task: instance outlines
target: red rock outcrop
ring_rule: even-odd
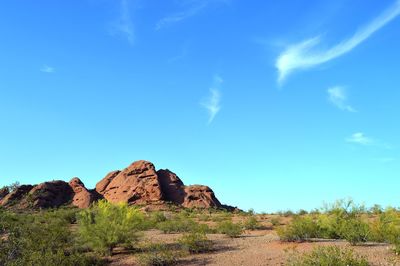
[[[74,193],[71,187],[67,182],[59,180],[54,181],[46,182],[40,184],[36,186],[29,192],[29,196],[24,200],[23,205],[27,204],[31,207],[36,208],[50,208],[59,207],[71,203]]]
[[[165,170],[162,169],[157,171],[158,178],[160,183],[163,196],[163,200],[171,202],[178,204],[182,204],[184,202],[185,194],[184,188],[184,184],[178,176],[174,173],[167,169]]]
[[[0,189],[0,201],[9,194],[9,190],[8,187],[2,187],[4,188]]]
[[[147,161],[136,161],[119,173],[113,172],[108,175],[96,185],[96,190],[99,194],[103,195],[105,199],[111,202],[126,202],[130,204],[145,204],[159,202],[162,200],[162,194],[156,171],[154,165]]]
[[[24,198],[29,192],[33,187],[32,185],[22,185],[20,186],[19,186],[14,190],[6,195],[3,199],[0,200],[0,206],[10,207],[9,206],[20,204],[19,203],[20,201],[24,199]]]
[[[222,207],[221,203],[219,201],[215,196],[214,191],[213,193],[212,189],[207,186],[197,185],[194,185],[190,186],[186,186],[185,189],[185,194],[184,201],[182,204],[183,207],[192,208],[211,208],[213,207],[218,208]]]
[[[106,175],[101,181],[97,183],[95,190],[88,190],[79,178],[74,178],[68,183],[60,180],[42,183],[36,186],[24,185],[20,186],[11,192],[0,190],[0,206],[11,206],[19,208],[50,208],[59,207],[65,205],[70,205],[82,208],[87,208],[95,201],[102,198],[114,203],[123,202],[130,204],[146,204],[150,206],[164,205],[168,202],[190,208],[224,208],[228,209],[229,206],[221,205],[211,188],[201,185],[185,186],[181,179],[174,173],[168,169],[156,171],[154,165],[150,162],[141,160],[133,163],[122,171],[113,171]]]
[[[99,194],[103,195],[105,192],[107,188],[110,183],[121,171],[117,170],[118,171],[113,171],[107,174],[101,181],[96,184],[96,188],[95,189]]]
[[[98,200],[101,196],[95,191],[90,190],[86,189],[86,188],[83,183],[79,178],[75,177],[69,182],[69,186],[72,188],[73,192],[72,205],[73,205],[79,208],[88,208],[94,201]]]

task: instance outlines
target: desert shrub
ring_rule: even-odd
[[[308,213],[306,210],[302,209],[300,209],[297,213],[297,215],[307,215]]]
[[[260,228],[260,224],[255,216],[250,216],[244,223],[243,227],[245,228],[243,229],[250,230],[255,230],[259,228]]]
[[[373,205],[369,210],[369,213],[376,215],[378,215],[382,213],[383,211],[383,210],[382,206],[381,206],[377,204]]]
[[[214,222],[220,222],[225,221],[232,220],[232,218],[233,214],[228,212],[221,212],[213,216],[211,220]]]
[[[159,266],[176,265],[179,259],[183,254],[180,252],[175,251],[170,249],[166,244],[148,244],[143,248],[145,252],[137,255],[139,265],[148,266]]]
[[[364,258],[355,254],[353,250],[345,248],[340,248],[336,246],[328,246],[326,247],[319,247],[315,248],[312,252],[304,254],[297,254],[293,256],[288,259],[287,265],[292,266],[367,266],[369,265],[368,261]]]
[[[38,215],[26,214],[14,214],[9,216],[8,224],[3,228],[7,234],[7,238],[1,240],[0,247],[0,265],[55,265],[100,265],[102,262],[79,252],[74,248],[75,244],[75,240],[73,235],[69,230],[67,222],[61,218],[55,217],[46,217]]]
[[[78,208],[65,207],[61,207],[61,208],[50,210],[43,211],[39,214],[47,219],[51,219],[56,218],[66,221],[69,224],[75,224],[77,221],[77,216],[80,211]]]
[[[277,214],[284,217],[290,217],[294,215],[294,212],[290,210],[285,210],[287,211],[278,211]]]
[[[363,215],[366,211],[364,206],[357,205],[351,200],[340,200],[329,206],[327,205],[323,214],[318,215],[318,224],[320,228],[322,238],[341,239],[346,239],[353,245],[358,243],[367,241],[369,233],[369,224],[363,220]]]
[[[281,223],[281,218],[279,217],[273,217],[270,222],[272,222],[270,223],[274,226],[279,226]]]
[[[234,238],[238,237],[242,234],[243,230],[243,228],[241,224],[236,224],[230,221],[221,221],[217,226],[217,232],[224,234],[232,238]]]
[[[371,241],[381,242],[392,243],[400,242],[400,214],[394,209],[390,208],[379,214],[377,218],[370,224],[370,231],[371,229],[370,238]]]
[[[95,251],[104,255],[112,255],[113,250],[116,246],[121,244],[126,245],[133,245],[138,239],[138,233],[143,227],[143,216],[140,211],[125,204],[119,204],[115,205],[104,201],[100,201],[91,208],[81,212],[78,218],[79,231],[79,235],[82,242]]]
[[[212,250],[213,244],[207,237],[205,233],[199,232],[193,232],[188,234],[184,234],[178,241],[180,245],[181,245],[183,249],[188,251],[191,253],[201,253],[206,252]]]
[[[205,213],[201,213],[200,215],[199,213],[198,220],[201,221],[207,221],[211,220],[211,216],[210,215]]]
[[[359,243],[365,242],[368,240],[369,230],[369,225],[365,222],[359,217],[355,218],[351,218],[344,221],[343,222],[340,229],[339,234],[341,238],[347,240],[351,245],[355,245]]]
[[[157,224],[157,228],[165,233],[171,233],[192,232],[199,232],[210,233],[214,231],[208,227],[208,225],[195,222],[192,218],[190,218],[185,214],[178,214],[170,219],[160,222]]]
[[[295,216],[291,222],[291,223],[285,226],[278,228],[277,232],[279,236],[282,241],[303,241],[312,238],[320,237],[320,228],[315,220],[310,216]]]
[[[197,223],[192,220],[188,218],[184,219],[180,218],[175,218],[173,219],[158,223],[157,228],[165,233],[171,233],[188,232],[195,231],[197,227]]]

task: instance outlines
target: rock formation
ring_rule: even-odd
[[[33,187],[32,185],[21,185],[9,193],[2,199],[0,201],[0,206],[4,206],[7,207],[18,203],[22,200],[24,199],[24,198],[29,192]]]
[[[72,204],[73,205],[79,208],[88,208],[92,203],[102,197],[100,196],[102,195],[98,194],[95,190],[89,190],[85,187],[83,183],[79,178],[75,177],[69,182],[69,186],[71,187],[73,191]]]
[[[165,170],[158,170],[157,173],[161,187],[161,188],[163,195],[163,200],[176,203],[177,204],[182,204],[184,201],[185,196],[184,185],[180,178],[174,173],[167,169]]]
[[[162,194],[157,174],[154,166],[152,163],[145,161],[136,161],[120,172],[114,172],[109,174],[96,185],[96,190],[99,194],[103,195],[106,200],[116,203],[119,202],[126,202],[130,204],[147,204],[162,201]]]
[[[9,194],[9,190],[8,187],[4,187],[0,189],[0,201],[6,196]]]
[[[210,187],[199,185],[185,186],[181,179],[174,173],[168,169],[156,171],[154,165],[150,162],[141,160],[134,162],[125,169],[111,172],[104,177],[101,181],[96,184],[95,190],[90,190],[86,188],[81,180],[75,177],[68,183],[64,181],[57,181],[45,182],[35,186],[27,185],[20,186],[10,193],[8,189],[0,190],[0,206],[23,208],[52,208],[67,205],[71,205],[80,208],[87,208],[96,200],[103,198],[112,203],[124,202],[130,204],[140,204],[154,206],[168,202],[189,208],[229,208],[229,206],[221,205]]]
[[[212,190],[212,189],[207,186],[197,185],[191,185],[193,186],[189,186],[185,187],[185,196],[184,201],[182,205],[183,207],[192,208],[196,207],[199,208],[208,208],[215,207],[219,208],[223,206],[221,204],[215,196],[213,191]]]

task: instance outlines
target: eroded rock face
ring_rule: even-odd
[[[96,184],[96,188],[94,189],[100,194],[102,195],[106,192],[105,191],[110,183],[121,171],[117,170],[118,171],[113,171],[107,174],[101,181]]]
[[[213,207],[218,208],[222,207],[221,203],[219,202],[211,188],[207,186],[197,185],[191,185],[193,186],[189,186],[185,187],[185,196],[184,201],[182,204],[183,207],[192,208],[211,208]]]
[[[24,198],[29,192],[33,187],[32,185],[22,185],[18,187],[13,191],[7,194],[4,198],[0,200],[0,205],[6,207],[19,204],[20,201],[24,199]]]
[[[89,190],[85,187],[83,183],[79,178],[75,177],[69,182],[69,186],[72,188],[73,192],[72,205],[73,205],[79,208],[88,208],[93,202],[97,200],[101,197],[97,192],[93,190]]]
[[[167,169],[165,170],[158,170],[157,173],[161,187],[162,192],[163,196],[163,200],[171,202],[178,204],[182,204],[184,201],[185,193],[184,188],[184,184],[178,176],[174,173]]]
[[[7,187],[3,187],[5,188],[0,189],[0,201],[9,194],[9,189]]]
[[[100,194],[104,196],[104,198],[111,202],[125,202],[131,204],[146,204],[154,202],[158,202],[162,200],[162,194],[156,171],[154,165],[147,161],[136,161],[119,173],[115,172],[108,175],[96,185],[96,191]]]
[[[59,180],[55,180],[57,181],[45,182],[40,184],[34,187],[29,193],[28,197],[26,197],[24,204],[28,204],[32,207],[37,208],[53,208],[62,206],[71,203],[74,193],[71,187],[67,182]]]

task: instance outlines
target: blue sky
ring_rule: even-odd
[[[259,211],[310,209],[341,198],[351,197],[359,203],[399,206],[400,164],[399,88],[400,80],[400,0],[281,1],[199,0],[106,0],[36,1],[4,0],[0,8],[0,186],[16,181],[23,183],[37,183],[54,179],[68,180],[77,175],[91,188],[109,171],[123,168],[135,160],[144,159],[151,161],[159,168],[169,168],[178,174],[186,184],[205,184],[211,187],[222,202],[245,209],[253,208]]]

